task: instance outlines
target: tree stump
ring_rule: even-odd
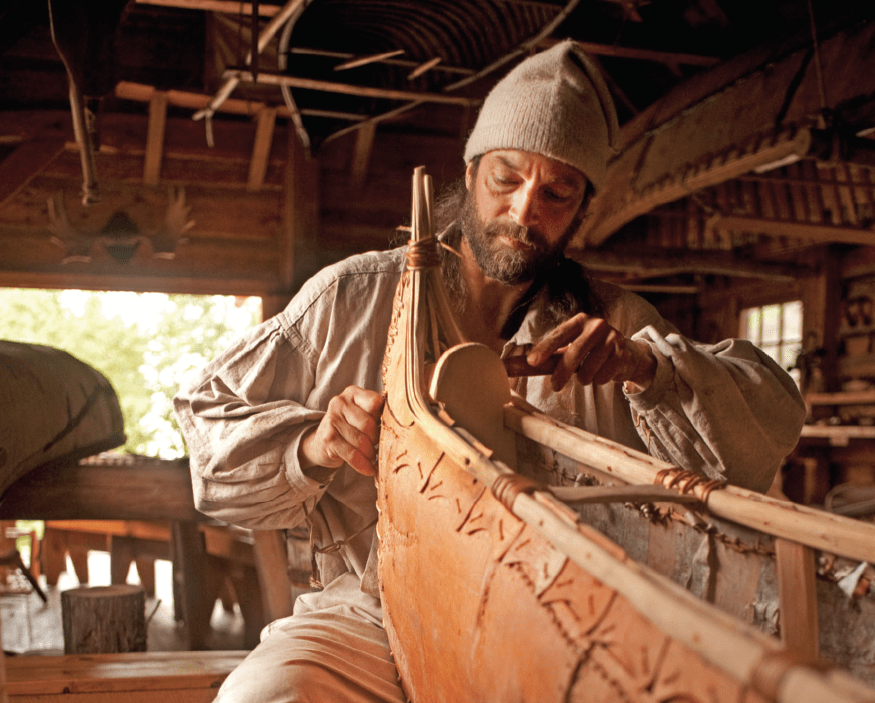
[[[143,587],[130,585],[112,585],[70,589],[61,593],[63,635],[66,654],[112,653],[146,651],[147,633],[145,619],[145,593]]]

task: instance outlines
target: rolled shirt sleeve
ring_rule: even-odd
[[[792,377],[767,355],[746,340],[730,339],[714,345],[696,344],[682,335],[641,297],[605,282],[593,281],[594,288],[605,304],[605,319],[625,336],[648,343],[657,361],[656,374],[649,388],[639,393],[624,393],[621,383],[585,387],[575,382],[558,394],[552,392],[546,379],[517,379],[517,391],[551,416],[654,456],[696,474],[758,491],[767,491],[780,464],[798,441],[805,415],[804,403]],[[537,324],[535,311],[531,311],[514,341],[519,345],[530,345],[546,331]]]
[[[727,481],[760,492],[768,489],[782,461],[798,441],[805,415],[804,403],[792,378],[772,358],[746,340],[729,339],[714,345],[698,345],[676,333],[664,334],[651,324],[635,334],[632,338],[647,341],[658,360],[657,374],[652,385],[643,392],[628,396],[638,431],[652,455],[699,474]]]
[[[301,523],[327,493],[332,500],[324,500],[324,505],[356,504],[368,500],[348,477],[320,483],[304,474],[297,460],[298,447],[303,435],[321,419],[330,400],[350,385],[381,391],[380,363],[384,353],[395,288],[404,265],[403,250],[359,255],[324,270],[308,281],[283,312],[249,331],[210,364],[174,398],[174,408],[188,446],[197,509],[217,519],[252,528],[285,528]],[[337,533],[359,528],[324,516],[326,525],[333,522]],[[375,508],[361,505],[361,512],[371,514]],[[325,537],[341,540],[344,535],[332,534]],[[345,466],[339,473],[352,470]]]

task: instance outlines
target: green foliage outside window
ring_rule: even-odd
[[[108,378],[118,395],[124,416],[127,441],[125,451],[170,459],[185,455],[186,449],[172,410],[171,399],[187,375],[199,369],[226,347],[244,330],[260,321],[260,302],[258,298],[236,299],[230,296],[202,296],[21,289],[0,289],[0,338],[47,345],[62,349],[94,367]]]

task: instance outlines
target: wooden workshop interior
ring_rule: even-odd
[[[353,253],[396,246],[408,236],[413,168],[425,165],[439,191],[462,176],[464,142],[489,88],[521,59],[568,37],[579,41],[601,67],[617,108],[621,131],[604,190],[597,195],[568,252],[598,276],[640,293],[691,338],[709,344],[732,336],[752,339],[794,375],[808,405],[808,422],[775,487],[793,501],[870,519],[875,499],[875,16],[866,0],[311,0],[240,2],[231,0],[8,0],[0,6],[0,287],[260,296],[265,319],[283,308],[306,279],[324,266]],[[15,539],[15,520],[45,520],[42,586],[51,588],[67,552],[87,583],[86,549],[111,551],[115,583],[135,560],[147,593],[155,558],[174,561],[174,607],[190,652],[143,654],[141,679],[167,700],[203,700],[245,651],[208,651],[211,604],[231,587],[246,620],[247,647],[265,622],[290,612],[293,594],[307,585],[306,535],[247,531],[208,521],[194,509],[186,462],[107,454],[125,430],[107,418],[103,432],[28,464],[0,445],[0,519]],[[9,700],[58,700],[70,677],[55,665],[7,657]],[[90,682],[118,697],[76,700],[147,700]],[[60,360],[34,360],[58,374]],[[40,410],[3,407],[6,416]],[[288,570],[288,585],[274,578]]]

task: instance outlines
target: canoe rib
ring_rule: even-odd
[[[406,693],[416,702],[451,700],[525,700],[554,701],[614,700],[618,690],[633,700],[669,700],[673,694],[690,701],[712,700],[714,690],[726,692],[725,700],[771,700],[792,703],[875,701],[875,692],[843,671],[799,660],[785,651],[778,641],[693,596],[677,584],[628,558],[621,549],[593,529],[576,521],[574,513],[547,491],[517,492],[506,509],[487,489],[514,471],[463,429],[451,427],[452,409],[435,407],[425,390],[425,362],[426,322],[447,314],[436,269],[410,266],[399,286],[384,367],[387,400],[381,440],[378,485],[381,590],[386,628]],[[602,453],[601,470],[616,476],[616,447],[601,440],[584,444],[577,432],[511,404],[504,411],[505,424],[528,435],[544,433],[561,440],[557,450],[597,468]],[[420,169],[414,175],[413,240],[434,242],[426,182]],[[631,468],[625,481],[651,484],[660,464],[623,448]],[[710,509],[722,494],[735,494],[722,488],[706,498]],[[594,690],[605,685],[614,692],[601,700]]]

